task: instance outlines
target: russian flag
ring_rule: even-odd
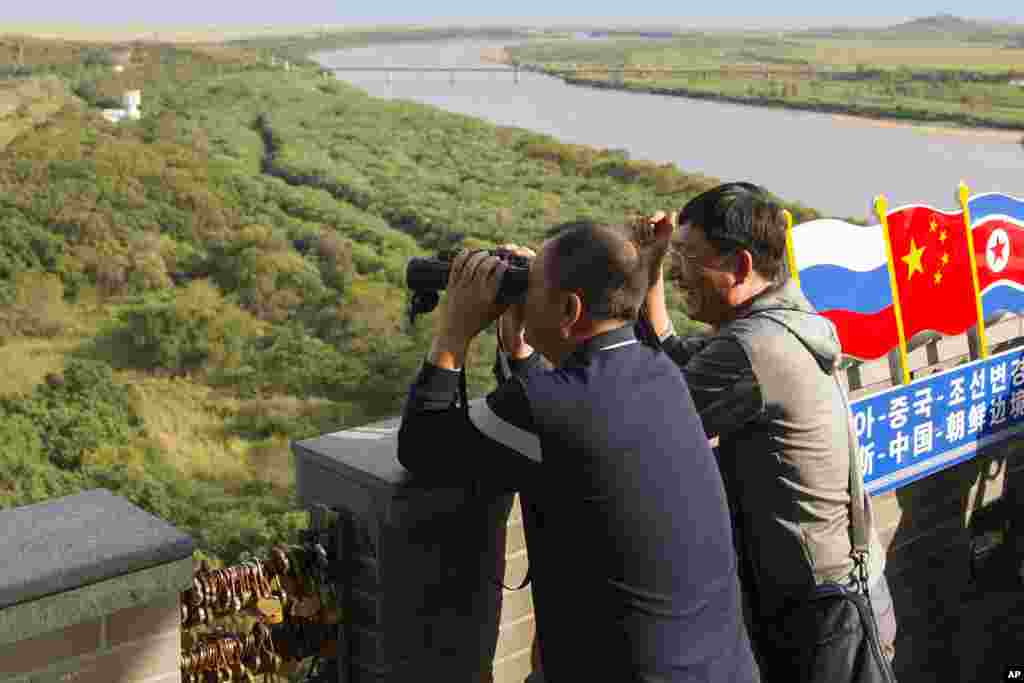
[[[968,203],[984,318],[988,320],[1003,312],[1024,313],[1024,200],[997,193],[985,193],[969,198]]]
[[[816,310],[835,324],[844,354],[865,360],[879,358],[898,345],[898,340],[883,229],[881,225],[859,226],[835,219],[819,219],[792,226],[792,247],[802,291]]]

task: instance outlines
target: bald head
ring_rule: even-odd
[[[593,320],[636,320],[650,282],[651,263],[656,257],[654,251],[638,244],[634,237],[633,229],[624,225],[607,225],[584,221],[578,221],[562,225],[549,245],[550,255],[549,266],[546,270],[549,286],[558,290],[580,292],[584,310]]]

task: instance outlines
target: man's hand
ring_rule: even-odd
[[[509,353],[513,359],[525,359],[533,353],[534,349],[525,342],[524,316],[524,304],[516,304],[509,307],[500,317],[499,328],[503,350]],[[513,244],[504,244],[500,247],[510,251],[515,255],[528,257],[532,259],[536,257],[535,252],[531,249]]]
[[[677,218],[674,213],[667,213],[660,210],[648,219],[653,229],[655,242],[660,243],[658,247],[662,257],[656,262],[657,271],[651,274],[652,283],[646,296],[645,302],[650,323],[659,339],[669,330],[671,322],[669,317],[665,300],[664,268],[662,262],[664,255],[667,251]]]
[[[429,359],[439,366],[453,369],[462,365],[469,342],[500,315],[508,306],[495,303],[501,277],[507,268],[501,260],[482,251],[461,253],[452,261],[445,299],[442,307],[439,337],[435,340]]]

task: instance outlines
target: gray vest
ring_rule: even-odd
[[[843,581],[852,571],[849,505],[849,418],[832,368],[823,369],[814,355],[786,325],[807,312],[774,308],[728,323],[719,334],[735,338],[745,350],[762,393],[765,410],[756,420],[720,441],[720,462],[735,515],[746,586],[753,582],[761,615],[773,615],[785,599],[805,596],[813,585],[826,581]],[[873,582],[881,576],[885,562],[873,528],[870,571]]]

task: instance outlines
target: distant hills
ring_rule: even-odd
[[[968,34],[991,29],[993,24],[987,24],[976,20],[966,19],[949,14],[938,14],[933,16],[914,19],[882,30],[891,32],[910,33]]]
[[[878,28],[862,28],[845,26],[811,29],[794,33],[804,38],[900,41],[926,41],[939,39],[961,42],[994,44],[1003,47],[1024,47],[1024,25],[1016,23],[968,19],[945,13],[918,18],[890,26]]]
[[[880,32],[907,38],[951,37],[967,40],[983,40],[987,38],[996,40],[1016,34],[1024,34],[1024,26],[1005,22],[990,22],[963,18],[950,14],[937,14],[937,15],[915,19],[883,29]]]

